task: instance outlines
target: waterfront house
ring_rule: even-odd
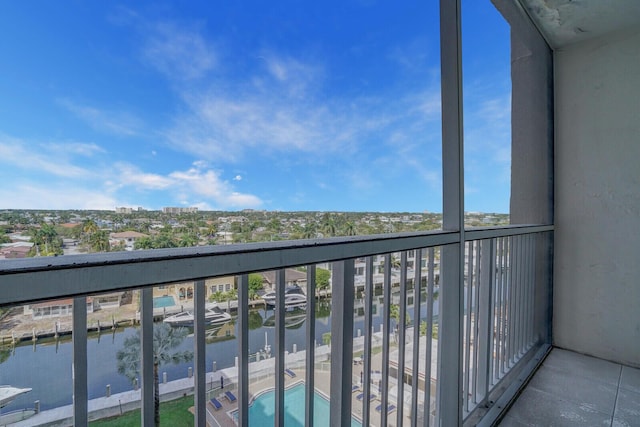
[[[67,298],[69,299],[64,299],[52,300],[38,303],[23,305],[23,314],[26,316],[31,316],[33,320],[55,317],[71,316],[73,312],[73,299]],[[94,310],[94,303],[93,298],[86,298],[86,305],[87,313],[92,313]]]

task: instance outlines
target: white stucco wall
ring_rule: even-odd
[[[556,138],[555,149],[555,207],[554,318],[553,323],[554,345],[622,363],[640,366],[640,27],[634,30],[571,46],[555,53]]]

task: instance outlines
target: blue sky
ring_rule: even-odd
[[[116,205],[157,209],[163,206],[197,206],[202,209],[334,210],[355,211],[442,211],[438,6],[436,1],[382,2],[366,1],[195,2],[0,2],[0,208],[67,209],[113,209]],[[509,212],[510,98],[508,28],[488,1],[463,1],[466,211]]]

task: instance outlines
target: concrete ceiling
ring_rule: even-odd
[[[527,11],[545,37],[552,48],[557,49],[578,42],[599,37],[608,33],[635,27],[640,28],[640,0],[520,0],[520,2]]]

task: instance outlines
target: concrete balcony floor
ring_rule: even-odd
[[[554,348],[499,425],[505,427],[540,426],[640,426],[640,370],[565,350]]]

